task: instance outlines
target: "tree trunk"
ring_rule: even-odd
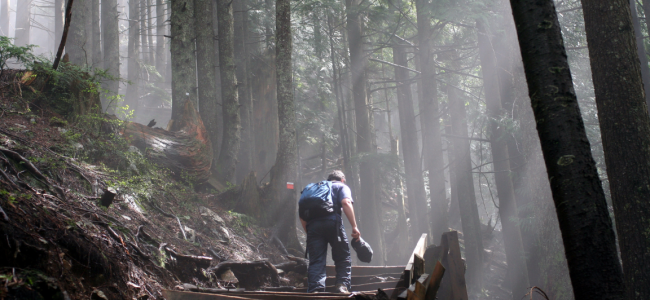
[[[276,0],[276,59],[278,114],[280,133],[276,162],[271,171],[268,198],[271,203],[278,203],[269,207],[275,207],[269,216],[268,221],[276,224],[278,238],[289,248],[302,249],[297,239],[296,222],[297,209],[296,190],[288,188],[287,182],[295,183],[297,179],[297,164],[298,160],[296,138],[296,130],[295,126],[296,120],[292,81],[292,52],[291,9],[289,0]]]
[[[196,34],[194,26],[194,0],[171,0],[171,34],[172,38],[171,43],[172,87],[172,120],[178,120],[182,111],[182,106],[185,100],[190,99],[193,103],[197,104],[196,93],[197,82],[196,67],[195,42]]]
[[[87,42],[88,36],[91,32],[91,28],[87,26],[87,17],[90,13],[88,3],[90,0],[75,0],[74,4],[72,7],[72,15],[67,42],[65,46],[66,52],[69,56],[69,62],[81,66],[86,66],[92,62],[92,45]]]
[[[21,0],[17,2],[17,6],[15,22],[15,38],[14,43],[18,46],[24,46],[30,43],[31,21],[31,9],[33,0]]]
[[[217,0],[218,22],[219,52],[219,60],[221,83],[221,89],[223,106],[223,133],[221,149],[217,163],[216,170],[221,180],[235,183],[234,179],[237,155],[240,147],[240,125],[241,121],[239,112],[238,83],[236,75],[236,67],[234,55],[234,26],[232,1],[226,0]]]
[[[650,294],[650,241],[647,236],[647,232],[650,228],[650,204],[647,200],[650,196],[650,118],[644,90],[629,2],[622,0],[613,0],[606,3],[596,3],[582,0],[591,67],[607,172],[609,181],[624,272],[624,277],[628,299],[650,299]]]
[[[496,67],[494,54],[490,37],[485,27],[481,22],[477,22],[478,34],[478,43],[488,116],[490,123],[489,127],[492,162],[499,202],[499,214],[501,222],[508,269],[508,276],[506,281],[511,289],[513,300],[517,300],[526,293],[529,286],[527,269],[524,258],[523,245],[519,226],[518,213],[514,195],[514,190],[511,178],[509,155],[507,145],[507,134],[499,122],[503,116],[500,91],[499,90],[500,84]]]
[[[514,17],[532,105],[555,204],[574,291],[575,299],[624,299],[624,287],[621,268],[617,256],[615,238],[602,187],[591,152],[574,89],[556,11],[552,0],[510,0]],[[583,3],[583,9],[587,10]]]
[[[252,110],[253,106],[248,77],[248,65],[247,32],[248,13],[247,12],[248,7],[245,0],[233,0],[234,20],[234,37],[234,46],[236,66],[236,74],[238,82],[238,92],[240,105],[241,127],[241,143],[238,155],[238,163],[236,169],[236,181],[239,182],[250,173],[253,166],[252,154],[254,153],[252,117]]]
[[[213,1],[209,0],[194,0],[195,14],[195,24],[197,31],[196,45],[197,47],[197,65],[198,73],[202,75],[198,77],[198,85],[199,89],[198,93],[200,112],[202,119],[213,146],[213,157],[217,158],[218,153],[216,143],[218,138],[219,128],[218,124],[219,120],[219,116],[217,113],[217,99],[216,64],[214,37],[213,24]]]
[[[429,215],[430,228],[432,236],[435,240],[448,230],[448,204],[446,194],[442,145],[440,130],[436,75],[431,50],[431,20],[430,7],[425,0],[416,0],[420,65],[418,63],[418,69],[421,73],[421,79],[418,83],[419,95],[420,118],[423,148],[424,170],[428,170],[428,174],[431,208]]]
[[[147,34],[147,0],[138,0],[140,6],[139,11],[139,20],[140,24],[139,36],[141,43],[141,58],[142,64],[146,65],[150,65],[151,63],[149,60],[149,44]]]
[[[54,0],[54,17],[55,35],[53,47],[55,54],[59,46],[63,32],[65,7],[66,1],[64,0]],[[0,19],[3,25],[6,21],[7,27],[9,23],[9,13],[7,10],[5,20],[4,4],[2,5],[2,11]],[[3,32],[9,32],[8,31],[8,26],[6,31],[3,28]],[[8,33],[4,33],[2,34],[8,36]],[[8,6],[9,0],[6,0]]]
[[[350,57],[350,65],[356,125],[357,156],[367,156],[377,152],[373,147],[373,132],[370,120],[370,110],[366,87],[367,77],[365,68],[367,63],[363,47],[362,20],[360,9],[361,0],[347,0],[347,26]],[[360,230],[363,230],[365,240],[376,250],[375,255],[383,258],[383,230],[378,216],[379,204],[375,192],[374,168],[370,159],[362,159],[359,168],[360,185],[357,200],[359,207]],[[383,261],[376,260],[372,262],[383,264]]]
[[[152,0],[146,0],[146,33],[149,47],[147,48],[148,60],[148,64],[151,66],[155,66],[155,50],[153,40],[153,36],[152,15],[151,11],[152,5]]]
[[[644,86],[646,106],[650,106],[650,68],[648,65],[648,60],[644,45],[644,41],[640,22],[636,7],[636,0],[629,0],[632,19],[634,30],[635,37],[638,56],[640,63],[640,68],[642,80]]]
[[[92,0],[91,6],[92,14],[91,20],[92,26],[92,36],[90,37],[92,45],[92,49],[94,61],[93,62],[93,66],[97,68],[104,68],[103,61],[102,49],[101,45],[103,41],[101,40],[100,19],[100,5],[99,0]]]
[[[102,28],[101,32],[103,44],[103,63],[109,74],[119,79],[120,74],[119,67],[120,63],[119,50],[119,33],[117,0],[102,0],[101,5],[102,14],[101,23]],[[108,91],[108,95],[103,95],[102,100],[102,108],[110,113],[114,113],[114,108],[118,105],[116,97],[119,91],[119,82],[116,80],[108,80],[102,83],[103,88]]]
[[[164,35],[168,34],[167,33],[165,7],[162,0],[156,0],[156,49],[155,62],[156,70],[160,73],[162,78],[161,81],[164,81],[165,76],[166,56],[165,45],[166,43]],[[213,144],[213,147],[217,149],[216,144]]]
[[[465,108],[465,100],[459,97],[457,88],[452,85],[457,85],[459,80],[456,75],[450,74],[448,80],[447,90],[452,131],[453,135],[461,138],[451,138],[454,151],[450,167],[455,175],[457,190],[457,195],[461,221],[465,243],[465,252],[467,264],[467,285],[473,290],[480,288],[481,284],[483,253],[483,246],[481,230],[481,225],[476,200],[471,158],[470,145],[468,131],[467,116]],[[459,58],[457,53],[451,52],[449,58],[452,69],[458,69],[458,62]]]
[[[6,36],[10,36],[9,30],[10,16],[10,0],[0,0],[0,30],[1,30],[0,34]],[[56,0],[59,5],[59,9],[61,9],[60,14],[60,18],[62,18],[63,12],[62,10],[63,4],[59,2],[63,0]],[[55,50],[58,45],[58,41],[59,40],[55,39],[56,43]],[[60,37],[61,35],[60,33],[55,36]],[[55,7],[55,14],[57,12]],[[62,28],[61,31],[62,34]],[[62,25],[62,20],[61,23]]]
[[[127,65],[128,79],[131,83],[127,85],[125,100],[125,104],[129,105],[129,110],[137,111],[140,95],[139,96],[140,74],[140,61],[139,57],[140,51],[140,26],[139,19],[140,15],[139,10],[139,6],[140,0],[129,0],[129,13],[128,17],[129,21],[128,36],[128,54]],[[172,112],[172,120],[174,116]]]
[[[409,216],[411,219],[426,220],[426,196],[424,186],[416,124],[416,120],[411,90],[409,71],[404,68],[408,66],[407,55],[403,45],[399,45],[393,46],[393,57],[395,65],[404,67],[395,67],[394,69],[397,88],[397,94],[399,117],[400,128],[402,140],[401,146],[404,159],[404,166],[406,177],[406,189],[409,206]],[[423,233],[428,233],[428,227],[426,222],[421,222],[419,227],[412,226],[411,239],[416,240],[418,239],[413,237],[419,236]]]

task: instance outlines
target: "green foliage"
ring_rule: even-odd
[[[37,58],[30,52],[36,47],[35,45],[19,46],[15,46],[11,41],[12,39],[5,36],[0,36],[0,76],[7,66],[8,61],[13,59],[17,62],[26,64],[31,63]]]

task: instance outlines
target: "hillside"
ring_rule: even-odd
[[[277,244],[273,242],[270,230],[257,226],[252,218],[230,211],[228,203],[215,197],[220,191],[213,188],[195,187],[191,177],[175,176],[171,171],[149,161],[120,135],[121,121],[90,109],[83,115],[65,115],[66,109],[52,106],[51,92],[40,93],[24,81],[13,80],[18,72],[5,72],[1,89],[0,106],[0,299],[159,299],[163,288],[172,289],[185,283],[208,287],[233,287],[238,280],[230,272],[215,274],[213,267],[225,260],[248,261],[264,259],[276,264],[286,260]],[[108,207],[101,206],[101,197],[112,192],[117,194]],[[97,96],[90,96],[84,100],[88,103],[98,102]],[[281,285],[289,280],[281,278]]]

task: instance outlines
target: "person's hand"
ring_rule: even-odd
[[[360,232],[357,227],[355,227],[352,229],[352,233],[351,235],[355,240],[360,238]]]

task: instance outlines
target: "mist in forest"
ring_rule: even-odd
[[[75,0],[65,51],[68,61],[94,74],[104,70],[113,78],[102,79],[102,111],[129,121],[173,131],[188,113],[184,105],[188,100],[199,113],[212,146],[211,176],[222,185],[243,185],[251,181],[271,188],[274,199],[273,213],[295,209],[299,192],[309,183],[321,181],[333,170],[343,170],[354,197],[360,232],[375,250],[374,265],[404,265],[422,233],[428,233],[430,243],[438,245],[444,231],[459,231],[470,299],[521,299],[534,285],[544,290],[550,299],[577,299],[566,257],[563,220],[558,220],[557,196],[561,187],[552,186],[545,156],[551,157],[543,136],[541,110],[530,97],[531,75],[522,55],[524,44],[518,31],[509,0],[411,1],[290,1],[290,24],[276,19],[276,1],[262,0]],[[585,154],[607,205],[606,224],[616,218],[607,167],[620,164],[606,158],[608,141],[601,139],[600,118],[605,104],[599,104],[592,79],[604,70],[592,70],[585,21],[597,18],[583,13],[582,0],[556,0],[554,5],[572,81],[562,86],[571,85],[585,133],[591,152]],[[0,34],[13,38],[17,45],[35,44],[34,53],[53,61],[63,33],[66,0],[0,0]],[[626,3],[632,14],[630,31],[641,42],[635,68],[650,82],[647,58],[649,1]],[[305,243],[295,216],[277,222],[286,234],[280,238],[286,245]],[[292,191],[284,187],[290,182],[296,185]],[[625,270],[626,254],[619,254]],[[564,159],[552,162],[563,166]]]

